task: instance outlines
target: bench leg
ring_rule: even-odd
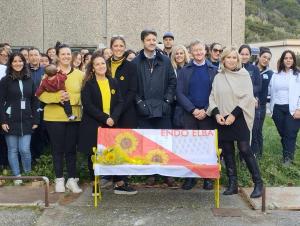
[[[220,206],[220,188],[219,179],[215,179],[214,187],[215,193],[215,208],[219,208]]]
[[[95,176],[94,185],[94,207],[98,207],[98,199],[99,201],[100,203],[102,199],[102,195],[100,187],[100,176]]]

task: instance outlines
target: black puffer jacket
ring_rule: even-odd
[[[25,100],[25,109],[21,109],[21,105],[22,95],[20,88],[18,79],[13,79],[10,75],[6,75],[0,82],[0,118],[1,124],[8,124],[9,128],[8,135],[16,135],[20,136],[32,133],[32,127],[34,124],[39,125],[39,115],[37,109],[38,100],[35,96],[35,86],[33,81],[30,76],[25,76],[23,80],[21,80],[23,84],[23,100]],[[1,130],[6,134],[8,133]]]

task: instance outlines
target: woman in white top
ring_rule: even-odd
[[[274,122],[281,137],[282,148],[283,154],[283,161],[285,165],[289,165],[293,161],[294,157],[295,147],[297,135],[300,127],[300,78],[299,71],[296,65],[296,57],[294,52],[290,50],[285,50],[281,56],[278,63],[278,72],[273,74],[270,84],[271,99],[270,104],[270,108]]]

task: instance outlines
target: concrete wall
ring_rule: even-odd
[[[192,39],[197,38],[203,40],[207,43],[217,41],[227,45],[233,44],[238,45],[244,42],[244,38],[245,0],[144,0],[34,0],[0,0],[0,12],[2,18],[0,22],[0,42],[8,42],[15,46],[31,46],[33,45],[45,50],[49,47],[55,45],[56,39],[74,46],[96,46],[100,43],[107,45],[111,36],[117,34],[121,34],[125,36],[129,48],[137,49],[141,48],[140,35],[141,30],[148,28],[152,28],[156,30],[158,34],[158,40],[162,41],[162,36],[165,31],[172,31],[175,36],[175,42],[178,44],[188,44]]]

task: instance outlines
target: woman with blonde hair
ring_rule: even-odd
[[[246,69],[242,68],[240,56],[235,48],[226,48],[221,57],[221,71],[216,75],[212,85],[212,90],[209,99],[209,107],[206,113],[215,117],[218,125],[219,139],[223,152],[226,168],[227,175],[229,178],[229,187],[224,191],[223,195],[232,195],[238,193],[237,173],[235,159],[234,141],[237,141],[238,148],[246,163],[248,169],[252,175],[252,179],[255,185],[254,189],[250,196],[252,198],[259,198],[262,194],[263,186],[263,182],[260,175],[260,171],[253,153],[250,147],[250,136],[253,125],[255,110],[255,99],[253,93],[253,88],[250,76]]]
[[[190,61],[189,54],[185,46],[181,45],[178,45],[173,48],[171,56],[171,62],[174,69],[177,72]]]

